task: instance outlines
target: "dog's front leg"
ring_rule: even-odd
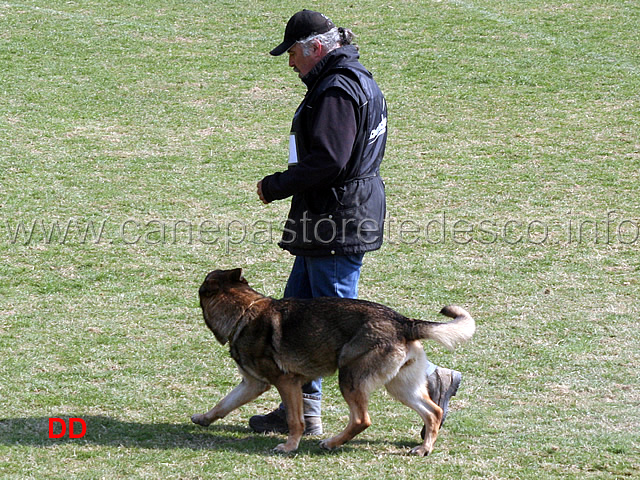
[[[289,377],[284,377],[275,385],[279,392],[286,411],[289,433],[286,443],[277,445],[274,450],[283,453],[288,453],[297,449],[305,428],[303,410],[302,383]]]
[[[208,426],[213,422],[224,417],[232,411],[253,400],[269,389],[270,385],[252,377],[245,375],[241,383],[228,394],[214,407],[206,413],[202,414],[194,414],[191,418],[193,423],[203,426]]]

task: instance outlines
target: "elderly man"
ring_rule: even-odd
[[[288,52],[289,64],[307,87],[307,93],[294,115],[290,136],[288,169],[263,178],[257,185],[257,194],[265,205],[275,200],[292,197],[290,210],[279,245],[296,257],[283,296],[296,298],[335,297],[357,298],[358,282],[364,254],[382,246],[385,211],[384,184],[379,173],[387,138],[387,109],[385,99],[370,72],[360,64],[358,49],[352,44],[354,37],[350,30],[336,27],[330,19],[318,12],[304,10],[295,14],[287,23],[283,42],[270,52],[274,57]],[[428,372],[430,394],[446,413],[449,400],[456,392],[462,376],[457,372],[430,365]],[[306,435],[322,434],[321,411],[322,382],[316,379],[303,387]],[[249,424],[257,432],[288,432],[286,414],[281,406],[270,414],[251,417]]]

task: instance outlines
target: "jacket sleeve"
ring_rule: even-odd
[[[319,99],[312,118],[312,126],[309,132],[309,153],[298,161],[297,165],[291,167],[285,171],[269,175],[262,180],[262,192],[268,202],[286,198],[292,195],[309,189],[330,186],[344,169],[350,158],[357,130],[356,106],[350,96],[342,90],[337,88],[331,88]]]

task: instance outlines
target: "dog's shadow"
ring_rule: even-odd
[[[285,440],[285,435],[263,435],[252,432],[249,428],[238,425],[216,424],[206,428],[192,424],[187,418],[184,423],[144,423],[124,421],[107,416],[75,415],[66,414],[58,417],[68,425],[70,418],[80,418],[86,423],[86,430],[83,438],[69,438],[68,431],[62,438],[49,438],[49,417],[0,418],[0,445],[13,446],[23,445],[39,447],[48,447],[63,444],[96,445],[165,450],[174,449],[209,450],[232,451],[265,455],[274,455],[273,448]],[[321,437],[303,437],[297,455],[324,455],[332,453],[321,449],[318,444]],[[337,451],[351,450],[350,445],[356,446],[361,441],[355,440]],[[54,434],[61,434],[61,427],[57,421],[53,430]],[[81,433],[77,423],[74,428],[74,435]]]
[[[67,414],[58,416],[68,425],[70,418],[81,418],[86,424],[86,434],[81,438],[70,438],[68,432],[61,438],[49,438],[49,417],[32,417],[0,419],[0,445],[27,445],[43,447],[70,443],[154,449],[230,450],[247,451],[268,451],[276,439],[265,435],[252,435],[250,430],[241,426],[218,424],[205,428],[192,424],[187,417],[184,423],[149,423],[125,421],[106,416],[76,415]],[[54,434],[61,434],[60,422],[54,422]],[[75,423],[74,434],[79,435],[80,426]]]

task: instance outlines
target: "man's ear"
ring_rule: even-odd
[[[320,41],[316,39],[312,39],[312,55],[318,59],[322,57],[323,55],[323,47]]]

